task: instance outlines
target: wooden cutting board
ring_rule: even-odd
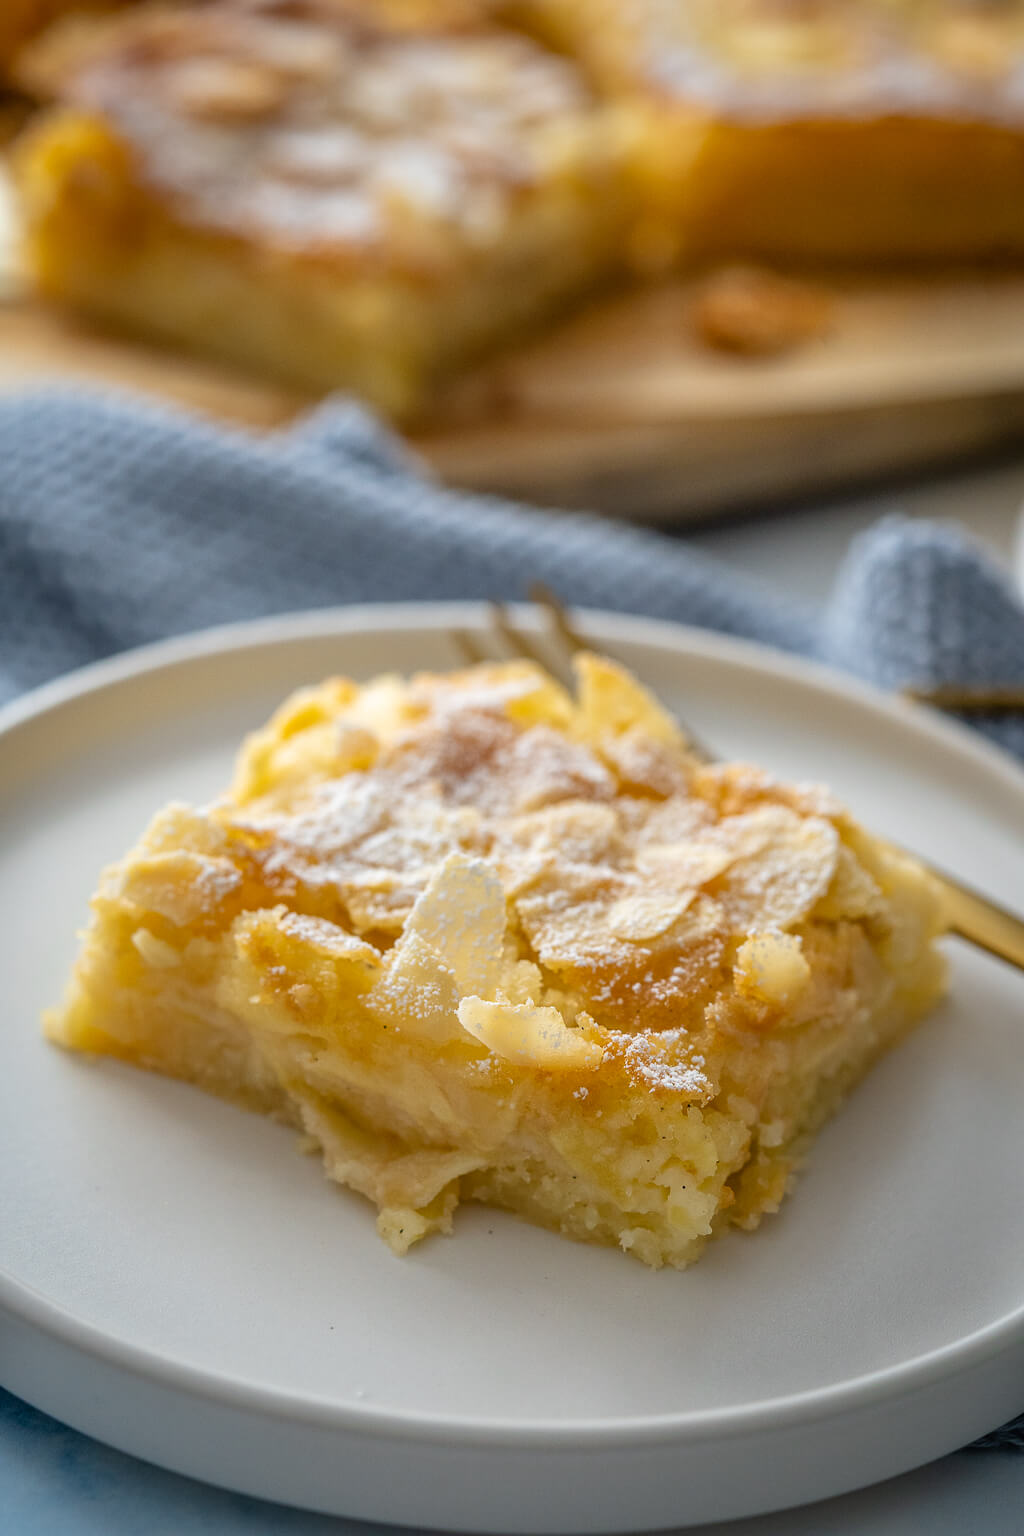
[[[828,333],[782,356],[757,360],[716,353],[699,342],[692,323],[695,282],[675,281],[608,300],[466,381],[433,426],[410,438],[442,477],[453,483],[566,507],[588,507],[643,521],[695,517],[834,489],[1024,441],[1024,273],[832,280],[832,321]],[[217,418],[262,431],[287,421],[310,401],[217,366],[111,337],[46,309],[23,296],[10,258],[6,277],[0,237],[0,390],[51,379],[77,379],[168,399]]]

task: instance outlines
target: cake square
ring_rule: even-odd
[[[617,111],[600,105],[578,68],[525,36],[487,24],[465,0],[211,0],[206,5],[151,5],[87,27],[59,28],[36,45],[21,66],[25,81],[57,104],[28,134],[14,163],[25,219],[28,264],[43,295],[140,335],[189,347],[310,392],[350,388],[393,417],[416,415],[451,373],[601,284],[620,263],[632,185]]]
[[[677,725],[629,675],[603,657],[581,656],[575,697],[529,662],[364,684],[338,678],[294,695],[243,747],[230,791],[208,807],[169,806],[122,861],[103,873],[65,1003],[46,1019],[51,1040],[168,1074],[295,1125],[321,1150],[328,1175],[376,1204],[379,1232],[398,1254],[432,1231],[449,1232],[460,1200],[498,1205],[575,1239],[618,1246],[650,1266],[691,1264],[712,1235],[777,1211],[815,1132],[873,1062],[927,1012],[944,990],[941,896],[920,866],[871,837],[822,789],[779,783],[748,765],[699,762]]]
[[[690,259],[740,257],[841,262],[1014,258],[1024,247],[1024,9],[1017,0],[868,0],[852,4],[847,0],[502,0],[501,9],[581,62],[605,94],[632,103],[646,125],[642,164],[651,206],[649,223],[638,233],[637,260],[657,267],[681,255]]]

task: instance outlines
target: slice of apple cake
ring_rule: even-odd
[[[608,659],[580,657],[576,698],[528,662],[359,685],[339,678],[296,694],[244,745],[230,792],[201,810],[175,804],[158,815],[137,847],[103,875],[65,1004],[46,1020],[51,1040],[120,1057],[294,1122],[321,1148],[328,1175],[376,1203],[380,1233],[398,1253],[433,1229],[449,1231],[460,1198],[494,1203],[577,1239],[618,1245],[650,1265],[686,1266],[724,1226],[752,1227],[779,1206],[811,1136],[874,1060],[928,1010],[944,989],[940,898],[925,871],[865,833],[824,790],[779,783],[750,766],[700,763],[675,723],[637,683]]]

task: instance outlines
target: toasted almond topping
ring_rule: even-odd
[[[460,1002],[458,1016],[463,1028],[494,1053],[513,1063],[553,1071],[587,1071],[596,1069],[603,1057],[603,1048],[580,1031],[568,1028],[558,1010],[554,1007],[489,1002],[479,997],[466,997]]]
[[[103,894],[113,894],[141,910],[155,912],[179,927],[190,925],[213,911],[241,885],[241,876],[230,860],[184,850],[170,852],[161,852],[133,860],[125,872],[114,871]]]
[[[723,844],[698,839],[693,841],[668,844],[654,844],[640,849],[637,858],[638,867],[663,879],[670,879],[686,888],[702,886],[717,877],[734,861],[734,854]]]
[[[752,850],[739,857],[723,875],[716,892],[725,907],[733,933],[740,934],[775,927],[782,929],[806,918],[830,885],[837,863],[839,838],[831,823],[815,817],[802,818],[782,807],[767,807],[734,820],[760,823],[751,833]]]
[[[666,932],[691,905],[697,894],[696,888],[692,888],[675,894],[659,893],[632,895],[622,898],[613,905],[608,915],[608,929],[615,937],[623,940],[639,942],[655,938]]]
[[[437,956],[454,977],[459,993],[491,997],[501,978],[502,949],[506,923],[504,890],[494,870],[484,861],[452,853],[433,877],[418,899],[406,925],[406,934],[416,934]]]

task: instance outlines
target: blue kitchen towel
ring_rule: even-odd
[[[0,401],[0,699],[86,661],[156,638],[245,617],[359,601],[525,596],[530,580],[545,580],[571,602],[698,624],[831,661],[888,688],[946,683],[1024,685],[1024,614],[1007,581],[962,534],[919,522],[889,518],[854,544],[824,613],[811,612],[671,537],[575,513],[542,515],[493,497],[455,493],[438,486],[393,438],[356,405],[332,400],[286,430],[260,438],[155,406],[54,389]],[[987,734],[1024,756],[1024,714],[976,721]]]
[[[685,621],[830,661],[886,688],[948,685],[1024,687],[1024,612],[1007,579],[962,533],[930,524],[889,517],[854,543],[823,612],[812,611],[665,535],[578,514],[541,513],[491,497],[453,492],[438,485],[393,437],[350,401],[331,400],[284,431],[259,437],[147,404],[53,388],[0,401],[0,700],[81,663],[166,635],[264,614],[354,602],[525,596],[531,580],[544,580],[572,603]],[[1024,757],[1024,713],[973,717],[979,729]],[[1024,1448],[1024,1419],[983,1442]],[[0,1397],[0,1438],[11,1412]]]

